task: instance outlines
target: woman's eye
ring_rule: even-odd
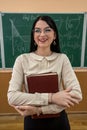
[[[52,30],[50,29],[46,29],[45,32],[50,32]]]
[[[34,32],[38,33],[42,32],[38,29],[35,29]]]
[[[42,33],[42,32],[46,33],[51,32],[51,29],[49,28],[44,29],[43,31],[40,29],[34,29],[34,32],[37,33]]]

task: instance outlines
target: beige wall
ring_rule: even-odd
[[[87,0],[0,0],[0,11],[3,12],[87,12]]]

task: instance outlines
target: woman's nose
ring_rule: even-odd
[[[40,35],[42,36],[45,35],[45,31],[43,31],[45,30],[41,31]]]

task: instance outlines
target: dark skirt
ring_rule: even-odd
[[[41,130],[50,129],[55,130],[53,129],[58,130],[70,130],[69,119],[68,121],[67,113],[64,111],[61,112],[59,117],[51,118],[36,119],[32,119],[31,116],[26,116],[24,119],[24,130]]]

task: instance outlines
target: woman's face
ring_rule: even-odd
[[[55,39],[56,38],[54,30],[51,28],[50,27],[45,21],[41,20],[39,20],[36,24],[34,30],[34,40],[38,47],[46,47],[44,48],[49,47],[50,47],[51,44]]]

